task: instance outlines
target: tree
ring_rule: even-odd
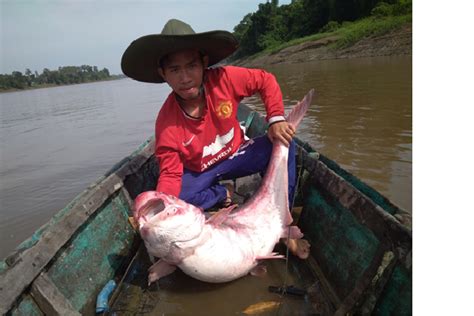
[[[239,49],[233,57],[238,58],[254,54],[258,52],[283,42],[317,33],[326,25],[331,21],[335,23],[341,23],[345,21],[351,21],[369,16],[372,10],[382,0],[292,0],[290,4],[278,6],[278,0],[272,0],[265,3],[259,4],[258,9],[255,13],[250,13],[245,16],[234,29],[234,34],[240,43]],[[383,0],[388,3],[398,4],[393,11],[400,12],[399,14],[403,14],[407,12],[411,12],[411,0]]]
[[[26,77],[24,77],[22,73],[18,71],[13,71],[10,79],[10,83],[11,87],[18,89],[23,89],[27,86],[27,82]]]
[[[37,71],[33,73],[28,67],[25,71],[25,75],[18,71],[14,71],[11,75],[5,74],[0,74],[0,89],[4,90],[7,89],[23,89],[29,87],[50,84],[60,85],[65,84],[72,84],[100,80],[104,80],[110,78],[111,76],[108,69],[104,68],[99,71],[97,66],[81,65],[83,66],[64,66],[60,67],[56,70],[50,70],[45,67],[40,75]]]

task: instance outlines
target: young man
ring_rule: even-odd
[[[280,88],[273,75],[263,70],[228,66],[224,67],[208,68],[232,54],[238,48],[238,43],[231,33],[224,31],[197,33],[186,23],[174,19],[167,22],[161,34],[144,36],[131,43],[122,57],[122,70],[128,76],[139,81],[160,83],[165,81],[173,90],[161,108],[155,125],[156,141],[155,153],[159,166],[160,173],[156,190],[179,197],[187,202],[206,209],[218,204],[225,206],[231,202],[229,189],[219,184],[219,180],[233,179],[252,174],[265,171],[270,158],[273,141],[278,140],[290,147],[289,162],[289,190],[290,204],[293,197],[295,182],[295,168],[294,145],[291,140],[295,132],[294,127],[285,121],[283,103]],[[260,93],[266,109],[269,126],[267,135],[247,141],[237,119],[237,108],[242,98]],[[290,242],[289,247],[301,257],[307,257],[309,250],[309,244],[300,245],[299,254],[297,245]]]

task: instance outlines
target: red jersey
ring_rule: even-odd
[[[277,121],[283,118],[284,112],[281,90],[274,76],[263,70],[228,66],[205,70],[203,85],[206,103],[201,117],[197,119],[185,114],[178,103],[174,91],[170,94],[161,109],[156,120],[155,131],[156,140],[155,151],[160,173],[156,189],[158,191],[173,195],[178,197],[181,190],[181,179],[184,168],[197,172],[201,172],[232,155],[244,141],[244,135],[237,118],[237,107],[242,99],[259,92],[265,105],[267,116],[267,121]]]

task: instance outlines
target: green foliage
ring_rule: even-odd
[[[375,17],[379,17],[398,16],[410,14],[412,11],[412,0],[399,0],[394,3],[390,4],[385,2],[381,2],[376,5],[371,11],[371,15]]]
[[[394,15],[398,15],[396,16],[411,14],[412,12],[412,0],[399,0],[395,3],[393,11]]]
[[[333,32],[340,28],[341,26],[342,25],[335,21],[331,21],[328,23],[320,29],[321,34],[322,33]]]
[[[378,35],[383,34],[398,27],[411,21],[411,15],[407,15],[403,16],[396,16],[388,17],[383,19],[379,19],[372,17],[367,18],[354,22],[343,27],[335,33],[340,36],[340,38],[335,45],[340,48],[349,46],[354,43],[365,37],[370,36],[374,36]]]
[[[107,68],[103,68],[100,72],[96,66],[83,65],[79,67],[73,66],[58,67],[58,70],[49,70],[46,67],[40,75],[36,70],[33,74],[30,69],[26,69],[24,74],[18,71],[14,71],[11,75],[5,74],[0,74],[0,90],[17,89],[24,89],[30,87],[37,87],[49,85],[56,85],[73,84],[110,79],[111,77]]]
[[[352,28],[351,23],[371,16],[375,19],[382,19],[395,16],[405,16],[411,13],[412,4],[411,0],[300,0],[294,0],[288,5],[278,6],[278,1],[273,0],[259,5],[256,12],[247,14],[234,29],[234,34],[240,42],[240,48],[233,57],[238,58],[252,55],[259,52],[280,49],[295,40],[319,33],[333,33],[342,28]],[[363,26],[364,22],[355,29],[349,32],[344,32],[344,43],[350,43],[361,34],[370,34],[369,27]],[[385,28],[376,25],[374,33]],[[387,24],[386,20],[382,25]]]
[[[377,17],[385,17],[393,15],[393,5],[391,5],[385,2],[380,2],[379,4],[372,9],[371,14],[372,16]]]
[[[411,21],[411,15],[406,15],[404,16],[394,16],[381,19],[371,17],[352,22],[344,22],[334,31],[314,34],[307,36],[291,40],[287,42],[266,49],[254,55],[256,57],[266,53],[269,54],[275,53],[285,48],[310,41],[314,41],[331,36],[338,38],[338,40],[331,46],[337,48],[342,48],[350,45],[367,36],[383,34],[391,30],[399,27]]]

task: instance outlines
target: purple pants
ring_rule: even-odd
[[[179,198],[189,203],[204,209],[210,208],[220,202],[224,201],[226,197],[226,188],[218,183],[219,180],[224,180],[235,179],[257,173],[264,173],[270,160],[272,149],[272,144],[268,137],[265,135],[253,139],[242,145],[232,157],[200,173],[185,169],[182,178],[182,186]],[[292,141],[289,148],[288,169],[289,200],[291,205],[293,198],[296,182],[295,147],[294,141]]]

